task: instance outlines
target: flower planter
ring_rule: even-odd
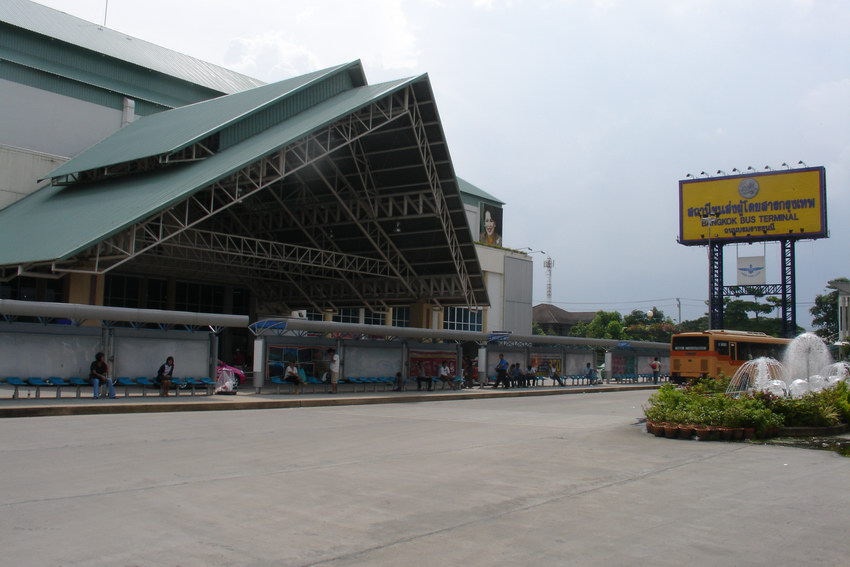
[[[693,437],[695,430],[695,426],[688,424],[681,424],[678,426],[679,430],[679,439],[689,439]]]
[[[729,441],[733,439],[733,428],[727,427],[718,427],[719,435],[721,440],[725,441]]]
[[[645,422],[646,432],[650,434],[654,434],[655,428],[656,427],[654,422],[648,420]]]
[[[661,437],[665,435],[665,425],[667,424],[661,423],[656,423],[654,427],[654,429],[653,434],[657,437]]]
[[[743,428],[743,439],[747,440],[752,439],[755,437],[755,428]]]
[[[703,441],[708,441],[710,436],[711,429],[707,426],[699,426],[695,428],[695,433],[698,440]]]
[[[667,424],[664,428],[664,434],[666,438],[674,439],[678,438],[679,434],[679,426],[676,424]]]
[[[731,428],[731,440],[736,441],[740,441],[743,439],[744,433],[744,429],[742,428]]]

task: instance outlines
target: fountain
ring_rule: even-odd
[[[824,370],[823,374],[828,377],[829,383],[831,386],[838,382],[843,381],[850,382],[850,363],[846,361],[841,361],[829,365]]]
[[[785,369],[785,381],[788,385],[796,379],[808,380],[812,391],[820,391],[826,382],[819,374],[825,370],[833,361],[827,345],[822,339],[813,333],[803,333],[797,337],[786,347],[782,361]],[[817,380],[811,381],[817,375]]]
[[[790,396],[797,398],[809,392],[816,392],[832,386],[843,380],[850,382],[850,365],[846,362],[833,363],[826,343],[814,333],[804,333],[797,337],[787,346],[781,363],[773,358],[763,357],[744,362],[732,377],[726,393],[738,395],[748,391],[766,391],[779,397]]]
[[[784,369],[781,363],[771,357],[760,357],[753,360],[747,361],[735,372],[726,391],[727,394],[739,394],[754,390],[758,391],[767,390],[773,391],[777,385],[771,383],[778,381],[782,381],[784,376]]]

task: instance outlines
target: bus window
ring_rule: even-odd
[[[715,348],[716,352],[720,355],[729,356],[729,341],[715,341]]]
[[[737,360],[744,361],[751,360],[755,358],[753,351],[753,347],[756,346],[755,344],[746,342],[740,342],[737,346],[737,356],[734,358]]]
[[[684,351],[688,350],[693,351],[707,351],[709,346],[709,338],[706,336],[679,336],[674,338],[673,336],[671,348],[675,351]]]

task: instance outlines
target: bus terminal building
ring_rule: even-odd
[[[407,373],[410,359],[478,357],[480,369],[492,368],[488,332],[512,331],[516,362],[530,364],[536,346],[531,340],[531,257],[502,244],[502,201],[457,177],[427,74],[370,85],[358,60],[269,84],[24,0],[11,0],[0,6],[0,240],[0,351],[3,375],[81,375],[97,350],[107,352],[115,375],[150,375],[165,356],[174,355],[184,375],[207,376],[218,358],[229,360],[237,348],[252,354],[259,378],[270,373],[269,363],[293,358],[318,375],[323,351],[329,344],[345,350],[343,375]],[[617,347],[563,342],[557,348],[562,371],[588,358],[593,348]],[[250,324],[269,319],[295,321],[289,331],[251,333]],[[667,356],[662,344],[619,345],[637,356]],[[501,234],[496,244],[485,238],[484,216]],[[582,354],[573,360],[566,355],[573,349]]]

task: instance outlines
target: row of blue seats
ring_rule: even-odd
[[[390,387],[395,387],[395,377],[347,377],[339,380],[338,384],[352,384],[355,392],[359,386],[363,386],[364,393],[370,385],[373,391],[377,391],[378,386],[381,386],[385,392]],[[329,384],[316,377],[308,376],[305,380],[305,385],[310,386],[313,392],[317,391],[320,386],[325,387]],[[294,386],[294,384],[282,376],[272,376],[269,381],[277,385],[277,394],[281,394],[281,386]]]
[[[46,379],[39,377],[30,377],[23,379],[19,377],[9,376],[2,381],[14,387],[12,398],[16,399],[20,397],[20,387],[35,388],[35,398],[40,398],[40,388],[56,388],[56,398],[61,397],[61,391],[63,387],[76,387],[76,397],[81,397],[81,390],[86,387],[91,387],[90,380],[79,377],[71,377],[66,379],[59,377],[50,377]],[[195,396],[196,388],[203,387],[209,395],[216,383],[208,377],[195,378],[191,377],[172,378],[172,384],[178,396],[180,388],[191,388],[191,394]],[[159,385],[150,378],[146,377],[120,377],[115,380],[115,385],[124,386],[124,396],[129,397],[129,387],[141,386],[143,396],[147,396],[147,388],[159,389]]]
[[[649,373],[650,374],[616,374],[612,377],[614,381],[619,382],[630,382],[639,383],[640,381],[649,382],[653,381],[653,374]],[[668,379],[666,376],[660,376],[659,379],[661,381]]]

